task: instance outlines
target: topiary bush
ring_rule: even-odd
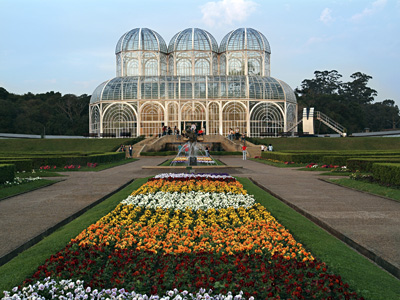
[[[2,184],[7,181],[13,181],[15,176],[15,165],[13,164],[0,164],[0,184]]]

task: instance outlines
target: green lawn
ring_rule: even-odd
[[[5,198],[13,196],[27,192],[49,185],[56,182],[56,181],[52,180],[42,179],[40,180],[34,181],[14,186],[4,187],[5,186],[0,187],[0,200],[4,199]]]
[[[239,178],[249,193],[254,195],[256,199],[269,210],[276,219],[290,230],[294,237],[313,253],[315,257],[327,263],[328,267],[333,273],[340,274],[345,282],[349,283],[351,287],[361,296],[368,300],[398,299],[400,292],[400,284],[398,280],[335,238],[300,214],[288,207],[280,201],[256,186],[248,178]],[[51,255],[62,249],[67,243],[84,229],[112,210],[119,202],[142,184],[147,181],[147,177],[135,181],[125,188],[60,229],[6,264],[0,267],[0,290],[9,290],[20,283],[29,276]]]
[[[399,202],[400,202],[400,189],[392,188],[383,186],[376,183],[370,183],[362,181],[350,179],[351,178],[342,178],[338,179],[330,179],[329,181],[339,185],[366,192],[373,194],[382,196],[390,198]]]

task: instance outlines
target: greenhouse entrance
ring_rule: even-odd
[[[181,129],[184,130],[190,129],[192,124],[195,124],[196,126],[196,130],[198,131],[203,128],[206,130],[206,122],[204,121],[185,121],[181,122]]]

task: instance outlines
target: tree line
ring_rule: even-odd
[[[328,116],[346,128],[348,133],[361,132],[367,128],[371,131],[379,131],[397,128],[400,122],[399,109],[394,100],[388,99],[379,102],[375,102],[378,92],[367,85],[372,77],[359,71],[349,76],[352,80],[348,82],[341,82],[342,75],[335,70],[326,71],[314,71],[314,79],[307,79],[303,80],[300,87],[295,89],[296,97],[297,95],[299,113],[302,113],[303,108],[314,107],[316,111],[320,111]],[[322,134],[332,132],[332,130],[322,124],[316,124],[316,131]]]
[[[372,77],[359,71],[349,76],[352,80],[348,82],[341,82],[342,75],[335,70],[325,71],[314,71],[314,78],[303,80],[300,87],[295,89],[298,102],[298,111],[301,115],[303,108],[314,107],[316,111],[322,112],[346,128],[348,133],[361,132],[368,128],[372,131],[379,131],[397,128],[400,123],[399,109],[394,100],[388,99],[376,103],[377,91],[368,86],[368,82]],[[0,86],[0,132],[7,133],[65,135],[88,135],[89,128],[89,109],[90,95],[85,94],[78,96],[71,94],[62,95],[58,92],[50,92],[38,94],[28,93],[21,95],[10,93]],[[321,134],[332,132],[329,128],[322,124],[316,124],[316,131]]]
[[[67,94],[63,95],[58,92],[50,92],[38,94],[29,93],[22,95],[17,95],[9,92],[0,86],[0,132],[5,133],[13,133],[43,135],[88,135],[89,129],[89,115],[88,117],[90,96],[85,94],[78,96],[71,94]]]

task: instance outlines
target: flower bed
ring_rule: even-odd
[[[266,209],[255,201],[234,178],[226,174],[160,174],[135,191],[112,211],[82,232],[63,249],[52,256],[25,282],[25,286],[47,278],[83,280],[84,284],[78,291],[90,298],[95,288],[106,298],[116,297],[121,294],[128,299],[136,299],[132,292],[150,295],[166,295],[172,299],[198,299],[195,293],[204,293],[210,289],[219,296],[213,299],[233,299],[232,293],[236,299],[312,299],[359,299],[337,275],[329,273],[325,264],[315,259]],[[36,284],[29,293],[48,294],[49,289]],[[56,293],[67,293],[61,287]],[[203,192],[208,188],[215,191]],[[20,288],[13,293],[23,292]]]

